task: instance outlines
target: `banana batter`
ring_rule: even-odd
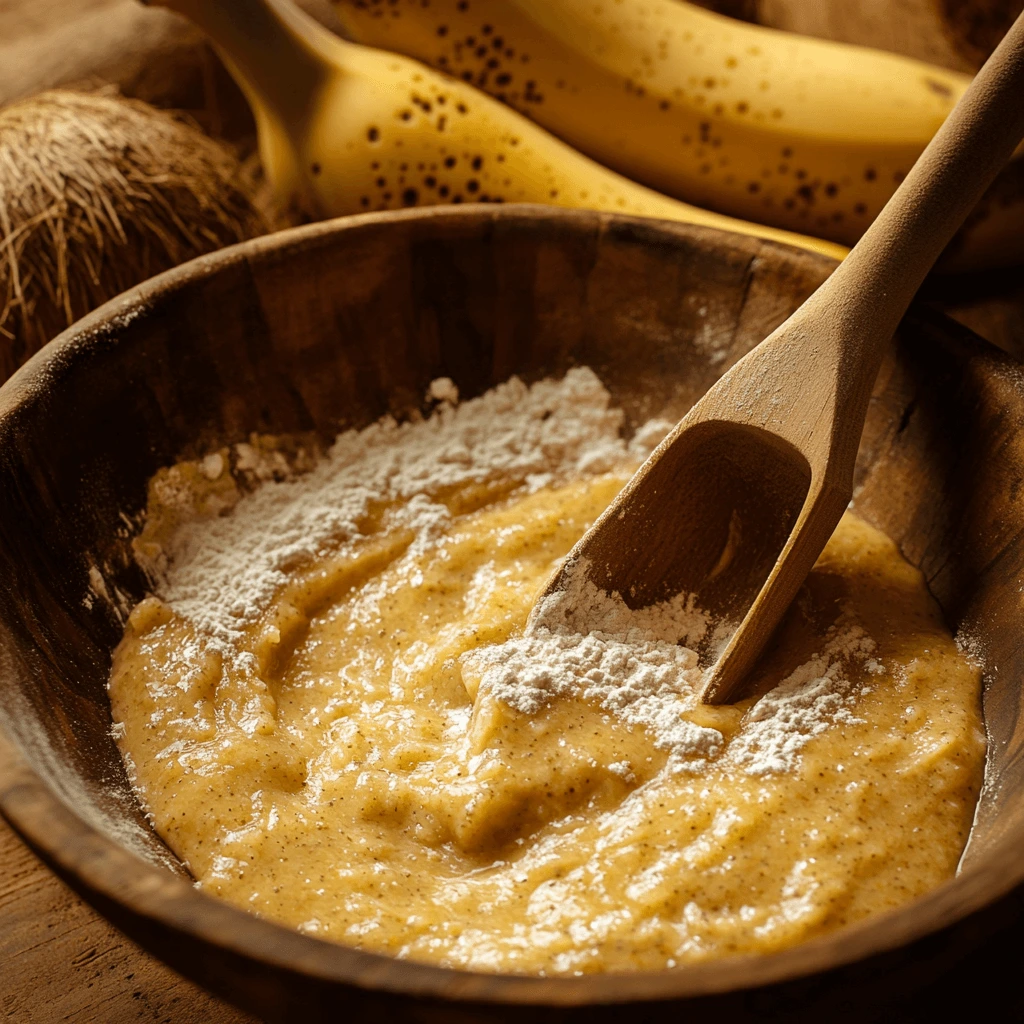
[[[969,831],[985,758],[977,670],[960,654],[920,576],[879,531],[847,513],[738,704],[713,708],[698,704],[696,655],[642,621],[588,637],[524,629],[535,597],[556,563],[621,488],[637,455],[617,439],[621,421],[594,380],[577,370],[570,402],[554,383],[522,422],[513,420],[543,385],[504,396],[502,409],[450,405],[423,423],[343,436],[329,456],[368,491],[348,527],[334,526],[307,549],[279,538],[323,481],[293,453],[244,447],[164,471],[152,484],[149,517],[137,549],[159,583],[134,610],[114,658],[109,689],[119,746],[153,824],[207,892],[312,934],[368,950],[471,969],[546,974],[653,969],[730,954],[771,952],[905,903],[953,876]],[[221,565],[247,522],[265,522],[278,539],[272,573],[233,606],[231,565]],[[501,456],[480,456],[473,410],[512,417]],[[370,470],[392,442],[404,451],[425,440],[405,461],[393,456],[379,486]],[[425,455],[463,469],[426,478],[413,469]],[[265,556],[250,538],[235,567],[239,579]],[[702,628],[698,609],[678,606],[680,630]],[[180,567],[205,559],[206,573],[191,590]],[[574,435],[562,419],[567,403],[589,417]]]

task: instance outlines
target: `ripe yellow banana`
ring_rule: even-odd
[[[679,0],[332,0],[348,35],[358,41],[412,56],[492,94],[603,164],[661,191],[731,215],[853,244],[880,210],[965,89],[970,78],[890,53],[793,35],[732,20]],[[980,210],[957,245],[956,257],[963,265],[994,265],[1024,259],[1024,195],[1017,186]]]
[[[278,197],[322,217],[431,204],[469,202],[536,202],[666,218],[773,239],[842,258],[848,250],[834,243],[748,223],[679,202],[637,184],[595,163],[498,101],[413,60],[340,40],[285,0],[166,0],[166,4],[191,18],[211,36],[249,99],[256,117],[261,155]]]

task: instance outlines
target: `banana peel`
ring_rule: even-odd
[[[858,46],[799,36],[737,21],[677,0],[332,0],[347,35],[356,41],[409,55],[494,96],[601,163],[666,194],[740,218],[852,245],[872,222],[966,88],[969,77],[902,56]],[[944,257],[943,270],[978,269],[1016,263],[1024,259],[1024,180],[1012,165],[995,185]]]
[[[191,18],[210,36],[253,107],[264,165],[281,205],[319,217],[447,203],[480,202],[531,202],[664,218],[766,238],[842,259],[848,250],[842,244],[720,214],[671,198],[630,180],[577,151],[513,109],[473,87],[407,57],[352,43],[332,34],[286,0],[167,0],[165,5]]]

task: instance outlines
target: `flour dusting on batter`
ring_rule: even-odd
[[[686,594],[638,611],[574,573],[577,586],[532,606],[551,574],[673,424],[653,419],[624,439],[624,418],[593,371],[577,367],[560,380],[509,381],[465,403],[447,378],[431,383],[424,404],[431,416],[379,422],[342,434],[324,451],[315,438],[254,438],[163,470],[151,481],[147,521],[134,546],[155,591],[133,609],[113,660],[109,688],[117,742],[143,805],[158,831],[205,890],[252,911],[328,939],[396,956],[473,969],[551,974],[663,968],[687,961],[781,949],[906,902],[952,876],[970,827],[984,756],[977,669],[958,651],[920,576],[881,533],[847,513],[735,704],[709,708],[698,701],[702,672],[696,652],[721,643],[728,624],[713,623]]]
[[[241,446],[241,467],[267,481],[250,495],[216,494],[200,511],[205,514],[185,520],[164,542],[147,550],[143,536],[143,560],[159,580],[155,592],[173,609],[197,625],[208,637],[231,644],[239,641],[244,626],[256,620],[295,569],[362,537],[366,518],[381,507],[391,510],[392,522],[429,536],[452,515],[438,496],[470,483],[536,491],[581,475],[595,475],[625,466],[636,456],[644,457],[672,425],[662,421],[649,423],[637,438],[649,448],[631,451],[621,436],[623,412],[612,407],[608,392],[589,368],[574,368],[559,381],[543,380],[528,387],[518,377],[456,407],[457,389],[448,379],[432,382],[428,396],[441,404],[429,418],[399,423],[389,416],[361,430],[347,430],[315,464],[306,456],[298,461],[299,476],[280,452],[264,451],[260,460],[252,445]],[[201,462],[204,477],[227,463],[218,453]],[[167,474],[156,480],[157,496],[168,503]],[[190,502],[187,481],[184,495],[171,496],[178,505]]]
[[[694,724],[680,715],[696,707],[704,673],[694,650],[710,638],[712,649],[732,632],[735,624],[716,622],[696,607],[694,595],[683,594],[641,609],[630,609],[620,595],[607,593],[591,582],[586,565],[580,565],[571,576],[573,590],[552,592],[538,602],[521,636],[470,651],[460,661],[468,689],[475,695],[479,690],[526,714],[536,714],[547,702],[573,693],[593,701],[631,725],[645,727],[657,748],[670,752],[675,769],[699,770],[707,756],[719,753],[726,742],[719,730]],[[836,722],[851,722],[852,686],[847,668],[851,661],[884,671],[872,657],[877,646],[858,623],[849,621],[836,624],[818,653],[762,698],[748,716],[749,727],[730,747],[728,759],[752,775],[793,769],[803,746]]]

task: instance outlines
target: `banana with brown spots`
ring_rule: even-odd
[[[251,103],[257,120],[261,156],[280,200],[322,217],[423,205],[468,202],[536,202],[678,220],[773,239],[842,258],[848,250],[833,243],[709,212],[649,190],[594,162],[505,105],[470,86],[404,57],[344,41],[327,31],[286,0],[167,0],[167,5],[190,17],[212,37]]]
[[[969,83],[968,77],[898,55],[788,34],[726,18],[680,0],[332,0],[347,32],[355,40],[415,57],[493,95],[600,162],[661,191],[731,215],[853,244],[885,203]],[[981,267],[1024,259],[1024,176],[1018,161],[987,196],[947,257],[946,266]]]

